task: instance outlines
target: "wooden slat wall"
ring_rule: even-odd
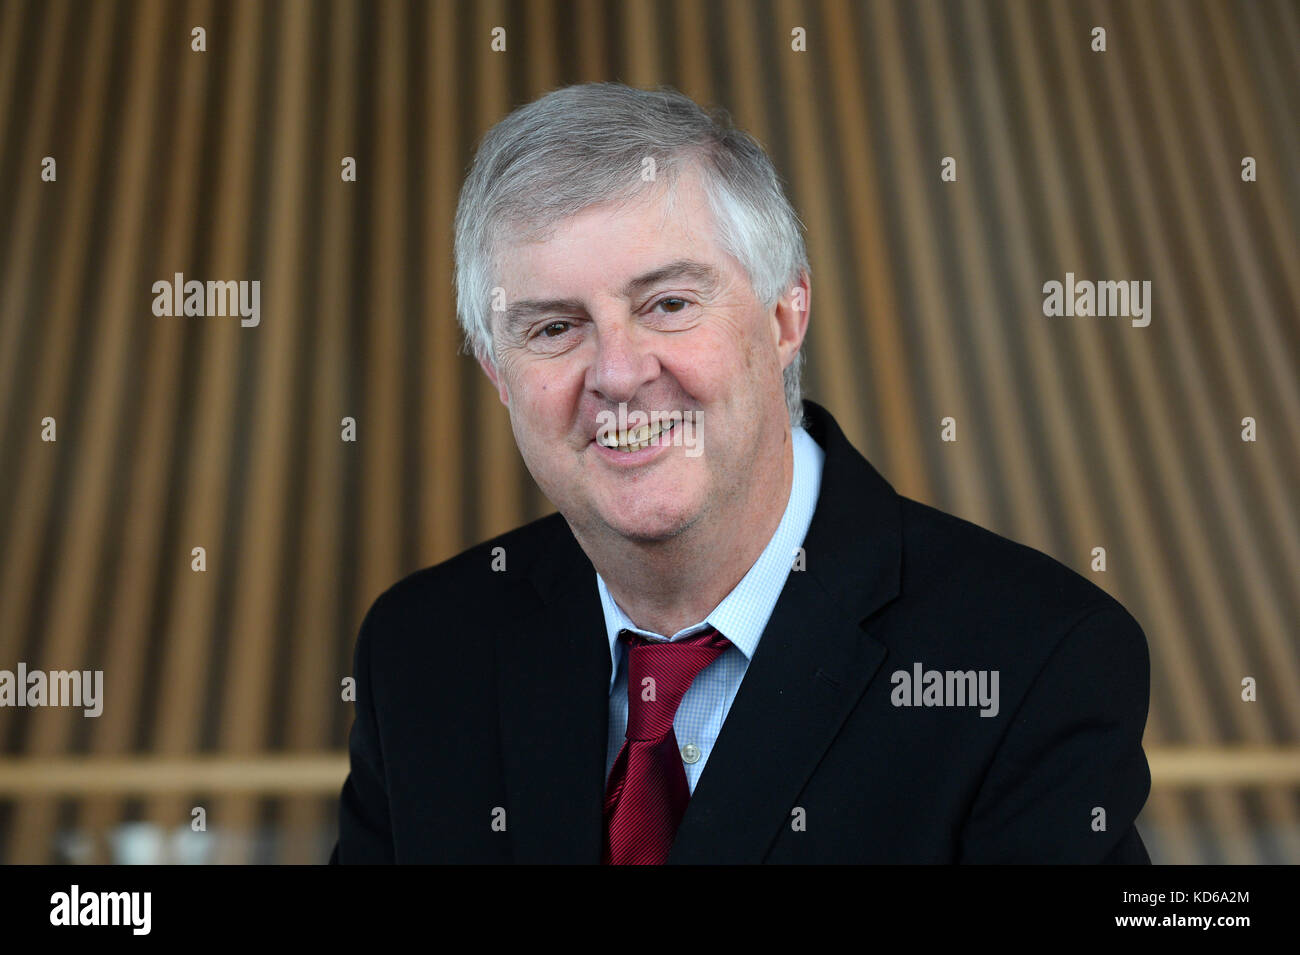
[[[196,805],[208,811],[203,859],[320,862],[331,844],[351,706],[339,700],[357,627],[370,601],[396,578],[552,509],[522,467],[503,407],[461,344],[453,312],[451,226],[457,192],[479,137],[510,109],[558,85],[600,79],[673,87],[726,108],[771,150],[808,229],[814,289],[806,384],[899,491],[1039,548],[1098,581],[1142,621],[1153,653],[1152,706],[1147,738],[1156,785],[1140,823],[1154,857],[1165,862],[1300,862],[1300,374],[1300,7],[1287,0],[912,2],[906,0],[315,2],[0,0],[0,668],[104,669],[106,707],[97,721],[70,710],[0,709],[0,862],[111,861],[125,822],[184,831]],[[1142,330],[1121,319],[1045,319],[1041,285],[1065,275],[1153,281],[1153,322]],[[154,317],[151,284],[178,272],[197,279],[261,279],[262,325],[243,329],[235,319]],[[356,157],[360,181],[340,182],[341,157]],[[941,157],[957,158],[958,182],[940,182]],[[357,418],[359,442],[340,442],[342,417]],[[957,419],[958,443],[939,441],[939,420]],[[41,157],[56,157],[58,182],[41,182]],[[1090,570],[1092,547],[1107,548],[1108,572]],[[1244,416],[1258,420],[1258,442],[1239,440]],[[192,27],[207,28],[207,52],[190,51]],[[1239,179],[1245,155],[1257,158],[1258,182]],[[1094,26],[1107,29],[1107,53],[1089,49]],[[1245,676],[1258,680],[1258,702],[1240,701]],[[57,419],[57,443],[40,440],[43,417]],[[207,572],[190,570],[194,546],[207,548]],[[808,52],[790,50],[793,28],[806,29]],[[489,49],[496,26],[507,29],[507,52]]]

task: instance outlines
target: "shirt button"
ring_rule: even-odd
[[[682,747],[681,753],[683,761],[688,764],[693,764],[699,761],[701,757],[701,749],[693,743],[689,743]]]

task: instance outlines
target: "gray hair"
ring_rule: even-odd
[[[666,175],[670,200],[678,177],[685,168],[697,168],[717,226],[719,244],[743,266],[756,297],[769,309],[809,267],[801,223],[788,200],[769,156],[752,136],[734,127],[725,109],[706,112],[690,98],[667,87],[647,91],[615,83],[590,83],[559,88],[509,114],[485,134],[461,191],[455,221],[454,253],[458,319],[465,334],[465,346],[478,359],[496,364],[491,319],[497,244],[508,227],[534,239],[595,203],[631,200],[648,186],[642,175],[647,167]],[[784,391],[792,428],[802,424],[802,347],[783,372]]]

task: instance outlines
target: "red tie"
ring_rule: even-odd
[[[699,633],[675,642],[651,642],[625,629],[618,635],[628,646],[628,724],[626,738],[610,773],[604,803],[606,834],[604,860],[606,864],[664,864],[691,796],[673,728],[676,711],[695,677],[731,645],[713,626]]]

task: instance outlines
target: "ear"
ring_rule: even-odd
[[[811,298],[810,275],[802,270],[798,278],[777,301],[773,309],[772,326],[774,341],[780,354],[780,365],[784,369],[796,355],[805,337],[809,321]]]
[[[509,394],[499,370],[488,357],[484,356],[478,359],[480,366],[498,393],[499,398],[503,405],[509,408]]]

